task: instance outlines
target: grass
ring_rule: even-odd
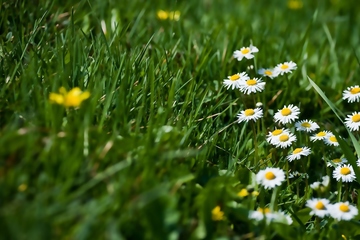
[[[44,1],[33,2],[5,1],[0,7],[0,83],[0,224],[2,228],[2,239],[342,239],[358,239],[359,216],[347,221],[337,221],[330,217],[322,219],[310,215],[305,202],[314,197],[324,197],[332,202],[347,201],[358,207],[357,182],[339,184],[332,176],[333,167],[326,167],[326,161],[346,156],[355,168],[358,132],[348,132],[341,120],[354,111],[359,111],[358,103],[349,104],[341,98],[343,90],[356,84],[359,67],[359,7],[356,1],[301,1],[302,8],[290,9],[287,1],[187,1],[130,1],[126,2],[102,1]],[[284,151],[267,144],[266,135],[276,127],[272,115],[288,103],[301,107],[300,119],[312,119],[325,129],[343,137],[340,147],[330,147],[318,142],[309,142],[309,135],[295,131],[293,123],[286,126],[298,136],[298,142]],[[271,80],[264,77],[266,87],[263,93],[249,95],[223,87],[223,78],[245,70],[251,75],[257,74],[255,70],[292,60],[299,66],[294,73]],[[285,181],[274,190],[266,190],[255,182],[255,174],[269,166],[307,173]],[[49,93],[58,93],[60,86],[69,90],[77,86],[91,95],[77,108],[67,108],[49,101]],[[280,210],[292,217],[293,225],[249,220],[249,213],[259,207]],[[265,116],[255,124],[237,123],[237,113],[253,106],[261,101]],[[239,62],[232,58],[233,51],[254,43],[260,50],[253,59]],[[288,163],[286,157],[290,150],[306,144],[313,149],[309,158]],[[308,186],[326,175],[330,176],[330,187],[323,192],[315,192]],[[156,18],[159,9],[167,11],[181,11],[179,21]],[[224,214],[223,220],[215,221],[211,212],[218,205]],[[260,193],[243,197],[236,195],[244,188]]]

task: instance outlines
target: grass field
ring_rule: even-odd
[[[301,0],[267,1],[254,0],[148,1],[61,1],[57,0],[19,1],[4,1],[0,6],[0,213],[1,239],[282,239],[359,239],[358,193],[360,174],[358,165],[360,116],[359,60],[360,54],[360,6],[356,0]],[[224,81],[246,72],[251,79],[255,77],[266,83],[265,89],[249,94],[225,86]],[[257,72],[263,68],[272,68],[291,61],[297,65],[293,70],[272,79]],[[237,60],[233,55],[235,51],[248,46],[259,48],[253,58]],[[299,108],[299,114],[286,123],[275,118],[291,105]],[[302,131],[297,124],[300,120],[319,126],[313,132]],[[248,120],[249,110],[257,108],[262,114],[256,121]],[[276,138],[275,129],[280,129],[295,140]],[[319,131],[328,131],[324,141],[313,139]],[[300,159],[288,158],[301,151]],[[238,80],[247,89],[250,82]],[[239,122],[238,114],[243,114],[245,121]],[[345,98],[345,90],[354,101]]]

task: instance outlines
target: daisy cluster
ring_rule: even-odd
[[[318,124],[311,120],[303,120],[295,122],[298,116],[300,112],[296,106],[288,105],[277,111],[274,116],[274,121],[287,126],[295,121],[294,128],[299,132],[311,133],[310,139],[312,142],[321,141],[326,145],[335,147],[339,146],[336,136],[330,131],[323,130],[313,133],[320,128]],[[310,214],[320,217],[328,216],[340,221],[353,219],[358,213],[358,209],[347,202],[341,202],[330,204],[330,201],[325,199],[313,199],[307,201],[307,207],[312,209]],[[336,181],[344,183],[356,181],[355,173],[353,168],[343,156],[339,158],[329,159],[324,158],[327,167],[335,167],[332,171],[332,176]],[[281,185],[286,180],[285,173],[281,168],[268,168],[264,170],[260,170],[256,176],[257,183],[261,185],[266,189],[272,189]],[[270,132],[266,137],[268,143],[278,148],[288,148],[297,140],[295,134],[291,132],[289,128],[281,127],[283,128],[277,128]],[[311,149],[306,146],[294,148],[286,158],[290,162],[298,160],[311,154]],[[324,176],[321,182],[314,182],[309,186],[317,192],[325,192],[329,185],[330,181],[330,176]],[[307,173],[301,174],[297,173],[298,176],[303,176]],[[288,178],[294,178],[289,173]],[[360,158],[357,163],[360,167]]]
[[[275,127],[267,133],[266,138],[267,143],[276,149],[281,149],[285,154],[284,159],[288,162],[294,162],[292,168],[296,167],[297,162],[306,167],[310,165],[300,161],[303,158],[307,158],[309,163],[311,154],[313,151],[309,146],[305,146],[301,144],[295,144],[299,138],[307,139],[306,144],[318,142],[322,142],[326,145],[335,148],[339,146],[338,140],[338,136],[327,130],[320,128],[319,124],[309,119],[300,119],[300,108],[294,104],[287,104],[273,113],[273,120]],[[246,72],[239,72],[230,76],[222,82],[226,89],[237,90],[246,95],[250,95],[260,93],[265,90],[266,82],[261,78],[268,78],[272,79],[290,73],[298,68],[295,62],[289,61],[288,62],[280,63],[273,68],[265,68],[259,69],[256,73],[261,76],[250,75]],[[314,198],[307,201],[306,206],[311,209],[310,215],[314,215],[322,218],[328,216],[340,221],[353,219],[358,213],[358,209],[347,201],[342,202],[330,203],[330,199]],[[265,190],[271,190],[280,187],[287,180],[294,178],[305,178],[307,183],[308,173],[299,173],[293,169],[285,171],[274,164],[270,167],[266,167],[258,171],[255,176],[255,182]],[[356,180],[355,172],[352,166],[348,163],[346,158],[337,156],[337,158],[331,159],[324,157],[324,167],[332,168],[332,178],[341,183],[349,183]],[[280,211],[271,211],[267,208],[259,208],[258,210],[249,212],[249,218],[258,221],[265,219],[267,223],[277,221],[290,225],[292,222],[291,217],[285,213]],[[256,122],[265,116],[261,103],[252,108],[248,108],[241,110],[237,117],[237,123]],[[233,57],[239,61],[246,59],[252,59],[259,50],[256,46],[250,45],[234,52]],[[360,87],[357,85],[347,89],[343,94],[343,99],[351,103],[360,101]],[[358,131],[360,127],[360,112],[354,112],[346,118],[345,123],[348,128],[353,131]],[[309,187],[320,194],[325,192],[328,188],[330,184],[330,176],[323,176],[321,181],[312,183]],[[246,189],[237,195],[243,198],[249,195]],[[360,158],[357,163],[360,168]],[[253,69],[251,66],[246,69]],[[306,134],[303,138],[301,134]]]
[[[343,100],[347,100],[349,102],[347,103],[359,102],[360,100],[360,89],[359,85],[354,85],[356,86],[349,87],[345,90],[343,92]],[[360,112],[356,112],[356,111],[346,116],[345,123],[345,124],[347,128],[348,128],[352,131],[359,131],[360,125]]]
[[[293,221],[291,217],[287,214],[281,211],[273,211],[268,208],[259,208],[255,211],[250,211],[249,214],[249,219],[255,220],[257,223],[262,221],[265,219],[267,224],[274,222],[282,223],[287,225],[291,225]]]
[[[258,76],[250,75],[246,72],[239,72],[231,75],[224,79],[223,83],[226,89],[237,90],[246,95],[256,94],[264,91],[266,83],[262,78],[268,78],[273,79],[277,77],[291,72],[297,68],[297,65],[291,61],[280,63],[273,68],[259,69],[257,72]],[[278,168],[269,168],[260,171],[256,176],[256,181],[266,189],[271,189],[281,185],[281,184],[285,179],[285,175],[284,171]],[[268,137],[269,142],[279,147],[284,148],[289,147],[296,139],[295,135],[288,130],[284,129],[276,129]],[[283,219],[285,223],[291,224],[292,221],[290,217],[280,211],[278,212],[268,212],[254,211],[249,214],[249,219],[260,220],[264,218],[271,222],[275,220]],[[255,122],[263,117],[263,110],[261,105],[254,107],[241,110],[237,117],[237,122],[239,123],[252,121]],[[298,118],[297,116],[300,112],[299,108],[290,104],[287,108],[275,115],[275,121],[284,124],[289,123]],[[239,61],[246,59],[252,59],[259,50],[256,46],[251,45],[248,47],[242,47],[241,49],[234,52],[233,57]],[[297,159],[301,157],[310,154],[310,149],[305,147],[303,148],[298,148],[291,159]],[[245,191],[240,194],[243,196]],[[253,69],[252,67],[247,69]]]
[[[345,202],[339,202],[332,204],[331,204],[329,200],[325,198],[314,198],[307,201],[306,206],[310,208],[311,210],[310,215],[314,215],[318,217],[323,218],[327,216],[329,216],[339,221],[343,220],[347,221],[352,219],[358,214],[358,210],[356,206],[352,205],[347,201]]]
[[[228,78],[224,80],[223,85],[228,89],[239,89],[243,93],[248,95],[253,93],[262,92],[264,89],[266,83],[260,78],[254,76],[250,76],[245,72],[241,72],[228,76]],[[257,73],[261,76],[268,77],[272,79],[276,77],[285,73],[290,73],[297,68],[296,64],[291,61],[289,62],[279,63],[275,68],[259,69]],[[248,47],[243,47],[239,50],[236,50],[233,55],[236,60],[240,61],[244,59],[250,59],[254,58],[254,53],[260,52],[257,47],[251,45]]]

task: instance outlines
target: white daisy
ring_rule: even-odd
[[[249,218],[257,221],[261,221],[265,218],[263,217],[265,216],[272,212],[271,211],[269,208],[259,208],[255,211],[249,211]]]
[[[355,85],[357,86],[348,87],[346,91],[345,89],[343,92],[343,100],[347,100],[349,103],[356,102],[354,101],[359,102],[360,96],[360,89],[359,85]]]
[[[345,220],[347,221],[352,219],[358,214],[358,210],[356,206],[350,205],[348,201],[344,202],[339,202],[329,206],[329,212],[331,216],[332,217],[338,221]]]
[[[321,182],[317,181],[319,182],[315,182],[311,184],[310,183],[310,187],[315,190],[325,190],[322,188],[327,188],[329,185],[330,181],[330,177],[328,176],[323,176]]]
[[[332,166],[336,167],[343,164],[347,163],[349,161],[345,158],[336,158],[334,159],[333,159],[327,163],[327,167],[332,167]]]
[[[330,177],[328,176],[323,176],[322,178],[322,182],[321,183],[324,187],[328,187],[330,182]]]
[[[360,157],[356,162],[357,166],[360,167]]]
[[[345,120],[345,125],[352,131],[358,131],[360,127],[360,112],[353,112],[352,115],[347,115],[347,118]]]
[[[290,62],[286,62],[278,64],[274,69],[274,71],[276,74],[277,75],[283,75],[285,73],[291,73],[293,69],[294,70],[298,68],[297,67],[296,63],[295,63],[291,61]]]
[[[249,120],[253,120],[255,122],[260,118],[263,116],[263,110],[260,108],[256,108],[254,109],[250,109],[242,110],[240,114],[237,115],[238,119],[238,123],[244,122],[244,121],[248,122]]]
[[[272,79],[278,76],[275,72],[274,69],[269,69],[271,68],[266,69],[262,68],[258,70],[258,74],[260,74],[260,75],[268,77]]]
[[[228,90],[231,86],[231,89],[239,88],[241,82],[249,79],[249,78],[246,72],[241,72],[243,73],[238,73],[228,77],[226,80],[225,78],[223,83]]]
[[[356,178],[353,168],[350,164],[346,164],[338,166],[337,166],[333,172],[333,178],[334,178],[338,181],[347,182],[351,182],[355,180]]]
[[[276,129],[273,131],[268,133],[266,141],[267,140],[270,144],[277,145],[274,143],[278,141],[277,140],[278,136],[279,136],[283,133],[288,133],[289,135],[290,131],[290,130],[282,128],[283,129]]]
[[[300,115],[300,110],[297,106],[293,106],[291,103],[290,105],[286,106],[283,107],[283,109],[279,109],[277,113],[274,116],[275,122],[280,122],[281,124],[285,124],[293,122],[296,118],[297,120],[299,113]]]
[[[265,189],[271,189],[277,187],[275,186],[280,186],[285,179],[285,174],[283,170],[279,168],[270,168],[268,167],[264,170],[260,170],[256,175],[256,180],[258,184],[263,185]]]
[[[255,220],[258,222],[262,221],[265,217],[266,221],[267,225],[268,224],[272,222],[277,222],[289,225],[291,225],[293,221],[290,216],[286,214],[281,211],[274,212],[272,211],[268,208],[258,208],[258,210],[256,211],[250,211],[249,214],[249,218]]]
[[[312,141],[323,140],[328,137],[332,135],[334,135],[329,131],[321,131],[317,133],[310,137],[311,142]]]
[[[289,225],[291,225],[293,222],[292,217],[291,219],[290,215],[286,214],[285,213],[281,211],[278,211],[273,213],[274,216],[272,218],[274,219],[273,222],[283,223]]]
[[[240,61],[245,57],[246,59],[250,59],[254,58],[253,52],[254,53],[255,53],[259,51],[257,47],[251,45],[248,47],[243,47],[239,50],[234,51],[233,57]]]
[[[267,219],[270,219],[271,222],[283,223],[284,224],[291,225],[293,222],[292,218],[288,215],[281,211],[277,211],[275,212],[271,212],[267,214],[266,215]]]
[[[311,120],[301,120],[303,121],[299,121],[295,123],[296,130],[298,131],[302,131],[311,132],[316,130],[320,127],[319,126],[316,122],[314,122]]]
[[[318,182],[315,182],[311,184],[310,183],[310,188],[315,189],[313,190],[317,190],[321,187],[320,186],[321,183],[317,181]]]
[[[239,81],[239,85],[240,91],[244,93],[249,95],[251,93],[261,92],[264,90],[265,86],[266,83],[261,80],[262,79],[252,78],[254,79],[250,79],[240,82]]]
[[[290,155],[286,157],[288,160],[290,162],[294,160],[298,160],[303,156],[307,156],[311,153],[311,149],[308,147],[303,147],[301,148],[296,148]]]
[[[339,146],[338,140],[337,139],[335,135],[328,135],[327,137],[323,139],[326,144],[332,146]]]
[[[277,147],[286,148],[290,146],[291,146],[291,144],[297,140],[295,135],[291,133],[284,133],[275,138],[274,139],[274,145]]]
[[[284,213],[279,211],[278,219],[282,220],[283,218],[284,217],[286,221],[285,224],[286,222],[289,226],[290,225],[294,222],[293,221],[290,215]]]
[[[311,208],[311,210],[310,215],[314,215],[322,218],[330,214],[328,209],[330,205],[330,203],[328,199],[313,198],[315,199],[308,200],[306,204],[307,207]]]

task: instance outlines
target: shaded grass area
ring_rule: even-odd
[[[272,228],[262,228],[247,219],[248,210],[257,201],[242,202],[242,207],[226,204],[230,202],[240,202],[236,192],[250,184],[251,175],[270,163],[273,157],[282,155],[266,143],[265,135],[274,125],[271,118],[276,110],[290,103],[300,106],[302,119],[314,119],[324,128],[334,128],[341,133],[346,133],[339,121],[319,95],[311,88],[307,76],[311,77],[343,113],[347,114],[357,108],[341,101],[341,91],[355,82],[358,74],[359,8],[356,1],[303,1],[302,9],[288,9],[287,2],[235,1],[204,1],[189,2],[177,1],[170,4],[166,1],[81,1],[77,3],[54,1],[20,2],[6,1],[1,5],[0,72],[1,79],[0,102],[0,221],[4,228],[3,239],[45,239],[49,238],[80,239],[170,239],[213,238],[221,236],[250,238],[268,233]],[[266,91],[257,99],[224,89],[221,82],[229,75],[247,70],[253,75],[259,67],[272,67],[281,62],[292,60],[298,64],[298,70],[288,77],[289,84],[283,79],[267,80]],[[268,239],[275,239],[314,234],[314,238],[324,235],[338,237],[342,234],[356,235],[355,224],[348,226],[340,222],[336,229],[327,233],[316,232],[303,204],[310,196],[293,195],[293,187],[289,186],[278,195],[278,204],[293,213],[299,219],[293,228],[276,226]],[[261,101],[266,115],[256,137],[259,144],[258,158],[262,161],[257,167],[251,164],[254,154],[253,136],[249,125],[235,123],[237,112]],[[66,109],[48,102],[49,92],[57,92],[61,86],[70,89],[77,86],[90,92],[92,96],[78,109]],[[238,62],[232,59],[233,50],[252,44],[261,49],[252,62]],[[308,174],[311,181],[317,180],[324,172],[321,163],[315,161],[323,157],[323,152],[314,152]],[[161,20],[155,16],[159,9],[182,12],[179,21]],[[211,210],[217,205],[223,206],[227,220],[219,223],[211,220]],[[270,201],[272,192],[264,192],[264,199]]]

